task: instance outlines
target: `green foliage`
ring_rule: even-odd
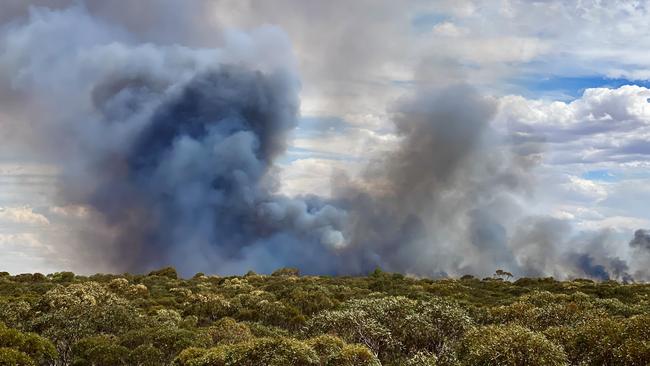
[[[47,276],[51,279],[52,282],[59,283],[70,283],[74,281],[75,277],[74,273],[70,272],[58,272]]]
[[[277,270],[272,273],[272,276],[299,276],[299,271],[297,268],[293,268],[285,267],[286,268],[281,268]]]
[[[253,339],[254,337],[248,325],[243,323],[239,323],[235,320],[231,318],[222,318],[207,329],[207,333],[215,344],[231,344],[243,342]]]
[[[307,340],[307,345],[311,347],[315,351],[319,358],[321,365],[327,365],[338,356],[346,345],[344,341],[337,337],[330,335],[324,334]]]
[[[396,343],[388,327],[377,320],[372,318],[365,310],[349,309],[343,310],[327,311],[317,315],[308,324],[309,333],[313,335],[326,333],[337,335],[348,342],[357,343],[361,343],[368,347],[376,354],[385,353],[389,352],[395,348]]]
[[[72,346],[83,338],[97,334],[119,334],[140,325],[138,311],[125,299],[121,298],[108,290],[105,286],[95,282],[86,282],[78,284],[73,284],[66,287],[59,286],[47,292],[40,300],[37,307],[41,314],[33,320],[32,328],[36,331],[54,342],[58,351],[61,363],[65,364],[71,361]]]
[[[635,316],[627,319],[617,318],[603,315],[586,320],[577,326],[572,328],[564,327],[550,328],[545,332],[548,338],[563,346],[572,364],[589,365],[645,365],[650,364],[650,316],[646,315]]]
[[[418,279],[377,269],[367,277],[300,276],[297,269],[283,268],[270,275],[248,273],[244,276],[220,277],[199,273],[190,279],[180,279],[173,268],[164,268],[145,275],[121,274],[76,275],[68,271],[44,276],[40,274],[0,275],[0,336],[0,365],[139,365],[317,365],[321,366],[366,365],[456,366],[463,365],[650,365],[650,285],[583,280],[557,281],[551,278],[526,278],[511,282],[508,272],[501,270],[494,275],[500,278]]]
[[[121,345],[130,349],[135,349],[141,346],[151,346],[157,349],[162,357],[167,363],[183,350],[190,347],[207,347],[212,344],[211,340],[207,334],[203,333],[167,325],[142,328],[125,333],[120,338]]]
[[[460,355],[465,365],[484,366],[517,366],[521,365],[534,366],[551,366],[568,365],[567,358],[562,348],[545,338],[543,334],[533,331],[518,325],[490,325],[475,328],[468,332],[461,346]]]
[[[85,338],[75,344],[72,350],[72,365],[79,366],[113,366],[126,365],[130,351],[125,347],[116,344],[116,340],[106,336],[96,336]]]
[[[389,359],[394,352],[413,353],[419,351],[430,351],[436,354],[441,354],[450,345],[459,340],[471,325],[472,321],[466,311],[458,305],[443,299],[433,299],[429,301],[412,300],[405,297],[382,297],[380,298],[356,299],[343,304],[342,309],[322,312],[310,320],[308,327],[310,334],[328,333],[337,335],[348,342],[364,344],[383,360]]]
[[[0,347],[0,366],[36,366],[35,362],[25,353],[11,348]]]
[[[333,357],[326,365],[331,366],[380,366],[381,364],[376,356],[367,348],[361,345],[353,344],[355,345],[346,345],[341,349],[340,353]]]
[[[0,323],[0,348],[12,349],[28,356],[31,361],[40,364],[52,362],[57,357],[57,353],[53,344],[45,338],[33,333],[24,333],[15,329],[7,328],[4,324]],[[18,360],[22,357],[14,355]]]
[[[25,329],[32,316],[32,307],[27,301],[21,300],[15,300],[13,301],[7,301],[0,303],[0,321],[11,327],[21,329]]]
[[[418,352],[410,357],[405,363],[405,366],[436,366],[438,358],[433,354],[426,352]]]
[[[167,267],[157,270],[155,270],[149,273],[148,276],[159,276],[166,277],[172,279],[177,279],[178,277],[177,271],[172,267]]]
[[[130,353],[128,357],[128,365],[147,366],[155,366],[165,364],[165,356],[164,352],[154,346],[150,344],[141,344],[133,349]]]
[[[319,365],[319,360],[314,350],[310,348],[304,343],[297,340],[286,338],[260,338],[249,341],[230,345],[225,345],[207,350],[190,349],[182,352],[174,363],[183,366],[224,366],[228,365],[247,366],[255,366],[259,365],[278,366],[290,365],[301,366]]]

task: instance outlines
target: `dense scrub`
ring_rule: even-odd
[[[248,274],[240,277],[223,277],[198,274],[190,279],[180,279],[172,268],[167,268],[145,275],[105,275],[81,276],[70,273],[9,275],[0,272],[0,365],[93,365],[97,366],[146,365],[202,366],[207,365],[418,365],[646,365],[650,363],[650,285],[578,280],[560,282],[550,278],[507,281],[497,278],[478,279],[468,276],[458,279],[415,279],[378,270],[366,277],[299,276],[296,270],[282,269],[271,275]]]

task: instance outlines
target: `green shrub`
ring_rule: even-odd
[[[320,365],[328,365],[331,360],[332,360],[340,354],[342,349],[346,346],[345,342],[339,338],[331,335],[321,335],[310,339],[306,341],[307,345],[311,347],[315,351],[318,356],[320,360]]]
[[[127,348],[116,344],[116,340],[106,336],[95,336],[83,339],[75,344],[72,349],[72,364],[76,366],[112,366],[127,365],[128,357],[130,352]]]
[[[298,276],[296,270],[280,269],[275,276],[256,275],[220,277],[200,274],[189,280],[179,279],[174,269],[166,268],[147,275],[113,274],[82,276],[63,272],[51,275],[0,275],[0,323],[0,342],[5,364],[66,365],[169,365],[173,360],[178,365],[208,365],[297,364],[327,366],[342,365],[419,365],[424,366],[569,364],[579,366],[599,365],[646,366],[650,363],[650,285],[643,283],[625,284],[584,280],[522,279],[514,283],[489,279],[420,279],[379,270],[367,277]]]
[[[567,357],[561,347],[552,343],[541,334],[518,325],[490,325],[475,328],[469,331],[462,343],[459,355],[464,365],[473,366],[553,366],[568,365]]]
[[[454,303],[443,299],[437,299],[429,301],[417,301],[402,297],[384,297],[382,298],[357,299],[344,303],[341,310],[327,311],[318,314],[308,322],[307,329],[311,335],[328,333],[337,335],[349,343],[362,343],[383,359],[392,353],[403,350],[407,353],[413,353],[419,351],[428,351],[438,354],[448,345],[457,342],[473,323],[467,312]]]
[[[149,366],[156,366],[165,364],[165,354],[160,350],[152,345],[148,344],[144,344],[138,346],[129,353],[128,360],[128,365]]]
[[[340,353],[331,359],[327,364],[329,366],[380,366],[381,364],[375,355],[366,347],[356,344],[358,345],[346,345],[341,349]]]
[[[36,363],[26,354],[17,350],[9,348],[0,347],[0,366],[36,366]]]
[[[299,276],[299,269],[295,268],[285,267],[277,270],[272,273],[272,276]]]
[[[404,366],[436,366],[437,362],[437,357],[433,354],[426,352],[418,352],[407,359]]]
[[[231,318],[222,318],[211,326],[206,331],[214,343],[215,344],[230,344],[243,342],[253,338],[250,328],[245,323],[239,323],[235,320]]]
[[[177,279],[178,277],[177,271],[172,267],[166,267],[161,269],[152,271],[147,275],[150,276],[157,276],[166,277],[172,279]]]
[[[43,363],[49,363],[57,358],[57,353],[53,344],[48,340],[34,333],[24,333],[15,329],[7,328],[4,324],[0,323],[0,347],[13,349],[28,355],[30,359],[40,364]]]
[[[316,366],[320,364],[316,352],[304,343],[297,340],[286,338],[273,339],[269,338],[260,338],[249,341],[231,345],[223,345],[207,350],[194,348],[183,351],[174,361],[175,365],[184,366],[257,366],[261,365],[272,366],[283,366],[287,365],[298,366]]]

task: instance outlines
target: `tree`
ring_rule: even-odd
[[[157,348],[150,344],[142,344],[133,349],[130,353],[128,357],[128,364],[134,366],[156,366],[165,364],[165,356],[163,352]]]
[[[585,321],[566,332],[571,336],[565,338],[562,344],[571,362],[586,365],[611,365],[615,364],[615,351],[622,341],[622,335],[624,331],[624,323],[618,319],[614,319],[604,316],[600,316]]]
[[[501,366],[561,366],[568,365],[567,357],[561,347],[552,343],[541,334],[517,325],[491,325],[475,328],[469,331],[463,340],[460,351],[460,359],[464,365]]]
[[[288,277],[295,276],[299,276],[299,269],[295,268],[285,267],[277,270],[272,273],[272,276],[284,276]]]
[[[338,354],[333,357],[327,364],[329,366],[381,366],[379,359],[367,348],[364,346],[356,344],[352,345],[345,345]]]
[[[311,347],[315,351],[318,356],[320,360],[320,365],[327,365],[339,355],[346,344],[343,340],[335,336],[329,335],[322,335],[306,340],[307,345]]]
[[[130,351],[125,347],[119,345],[113,337],[105,336],[93,336],[85,338],[78,342],[73,347],[72,352],[73,365],[78,366],[115,366],[126,365]]]
[[[437,362],[437,358],[434,354],[426,352],[419,352],[406,359],[405,366],[436,366]]]
[[[165,267],[158,270],[151,271],[148,275],[149,276],[157,276],[166,277],[170,279],[177,279],[178,275],[176,269],[172,267]]]
[[[57,353],[53,344],[48,340],[34,333],[24,333],[15,329],[7,328],[4,324],[0,323],[0,348],[12,349],[27,355],[32,362],[39,364],[46,364],[56,359]],[[18,360],[22,357],[7,351],[11,355]]]
[[[211,293],[196,293],[188,292],[183,295],[184,301],[183,305],[184,309],[183,311],[184,315],[192,315],[197,316],[200,324],[211,323],[223,317],[232,316],[236,310],[236,306],[228,299],[221,294]]]
[[[404,320],[404,324],[395,331],[408,353],[422,351],[431,352],[435,355],[440,355],[444,352],[448,352],[464,335],[468,331],[472,325],[472,321],[466,310],[462,309],[458,304],[442,299],[433,299],[430,301],[422,302],[418,302],[411,313]]]
[[[436,354],[448,351],[454,343],[458,341],[473,323],[468,314],[455,303],[440,299],[429,301],[417,301],[402,297],[381,297],[383,298],[356,299],[343,304],[342,309],[321,312],[308,322],[307,330],[313,335],[327,333],[336,335],[350,343],[360,343],[366,346],[382,359],[386,358],[389,354],[403,350],[407,353],[413,353],[419,351],[430,351]]]
[[[72,346],[83,338],[97,334],[120,334],[139,325],[141,318],[137,310],[130,305],[128,301],[107,290],[103,285],[95,282],[86,282],[78,284],[73,284],[66,287],[59,286],[47,292],[42,298],[37,307],[41,313],[33,322],[34,329],[54,342],[62,364],[68,364],[71,360],[71,354]]]
[[[161,325],[155,322],[149,326],[127,332],[120,337],[120,345],[133,350],[141,346],[149,345],[156,348],[160,353],[165,363],[169,363],[182,351],[187,348],[194,347],[208,347],[213,344],[208,335],[204,332],[188,330],[168,325]]]
[[[23,330],[27,329],[30,321],[33,316],[32,306],[27,301],[21,300],[14,300],[16,301],[0,302],[0,321],[11,327]]]
[[[325,311],[317,315],[308,322],[307,327],[309,334],[315,335],[325,333],[335,335],[350,343],[359,343],[363,344],[371,350],[376,355],[389,352],[394,347],[396,342],[393,338],[389,328],[370,316],[366,311],[358,309],[346,309],[342,310]]]
[[[180,366],[257,366],[261,365],[270,366],[283,366],[287,365],[298,366],[319,366],[319,359],[314,350],[304,343],[290,338],[259,338],[250,341],[227,345],[222,345],[215,348],[207,349],[190,348],[185,350],[175,359],[174,364]]]
[[[512,273],[505,271],[501,269],[497,269],[495,273],[495,277],[502,278],[506,279],[506,280],[513,277]]]
[[[10,348],[0,347],[0,366],[36,366],[36,364],[28,355],[23,352]]]
[[[215,344],[231,344],[238,343],[250,340],[254,338],[249,327],[245,324],[239,323],[235,320],[231,318],[222,318],[207,329],[207,333]]]

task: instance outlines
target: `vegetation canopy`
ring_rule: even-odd
[[[250,272],[243,276],[208,276],[200,272],[189,279],[181,279],[173,268],[164,268],[145,275],[128,274],[80,276],[72,273],[0,275],[0,365],[113,366],[127,365],[224,366],[290,365],[303,366],[454,365],[461,366],[480,365],[545,366],[566,365],[650,365],[650,285],[609,281],[597,282],[589,280],[557,281],[552,278],[524,278],[511,282],[509,273],[502,271],[493,278],[430,279],[410,277],[378,270],[365,277],[301,276],[297,269],[283,268],[268,276]]]

